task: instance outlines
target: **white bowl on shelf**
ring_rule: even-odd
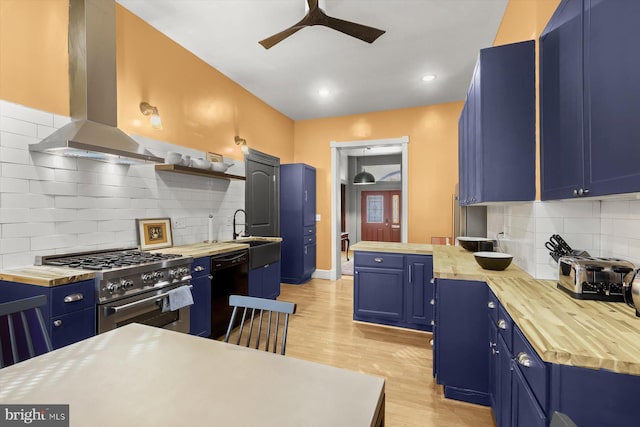
[[[172,151],[170,151],[166,153],[165,162],[168,164],[181,164],[182,162],[183,157],[181,153]]]
[[[211,169],[216,172],[226,172],[226,170],[231,166],[227,164],[222,162],[211,162]]]
[[[195,168],[202,169],[209,169],[211,164],[212,163],[208,160],[200,158],[196,158],[191,160],[191,166]]]

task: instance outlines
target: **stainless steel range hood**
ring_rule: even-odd
[[[29,150],[71,156],[91,158],[97,160],[121,163],[136,163],[142,161],[163,162],[162,158],[157,157],[142,147],[133,139],[117,128],[116,34],[115,0],[69,0],[69,58],[71,122],[38,143],[29,146]]]

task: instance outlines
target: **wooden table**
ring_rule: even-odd
[[[136,426],[275,426],[384,426],[384,379],[355,372],[139,324],[131,324],[0,370],[0,404],[70,404],[70,426]]]

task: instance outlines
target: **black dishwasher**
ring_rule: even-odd
[[[248,250],[243,250],[211,257],[212,296],[211,313],[211,338],[215,339],[226,333],[226,330],[231,317],[232,309],[229,305],[229,295],[233,294],[240,295],[248,295]]]

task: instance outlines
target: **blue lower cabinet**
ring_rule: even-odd
[[[528,384],[520,368],[515,361],[512,361],[511,372],[512,381],[511,392],[511,423],[503,425],[522,427],[547,427],[547,419],[534,394]]]
[[[191,266],[191,278],[192,293],[194,304],[190,306],[190,334],[199,336],[208,337],[211,335],[212,280],[211,271],[211,258],[207,256],[194,259]]]
[[[437,360],[436,379],[439,384],[443,384],[445,397],[488,406],[490,402],[489,395],[489,373],[486,350],[489,341],[488,322],[486,309],[487,297],[487,285],[483,282],[436,279],[436,319],[437,333],[435,337],[434,356]]]
[[[404,271],[399,269],[362,267],[358,269],[354,279],[354,319],[359,320],[382,320],[386,319],[399,321],[403,320],[404,314]]]
[[[354,255],[354,309],[353,316],[355,320],[428,331],[432,331],[433,313],[433,286],[432,282],[433,272],[432,256],[365,252],[356,251]]]
[[[56,349],[96,335],[95,284],[92,279],[58,286],[49,287],[13,282],[1,282],[2,292],[2,303],[45,294],[48,303],[41,310],[53,348]],[[39,347],[44,349],[44,343],[34,343],[37,353]]]
[[[280,268],[280,262],[277,262],[249,271],[249,280],[248,289],[249,296],[264,298],[275,299],[280,295],[280,279],[281,275]]]
[[[496,351],[497,352],[495,377],[496,383],[496,390],[494,411],[497,427],[511,427],[511,415],[512,403],[511,399],[512,389],[512,375],[511,352],[502,336],[498,333]]]

